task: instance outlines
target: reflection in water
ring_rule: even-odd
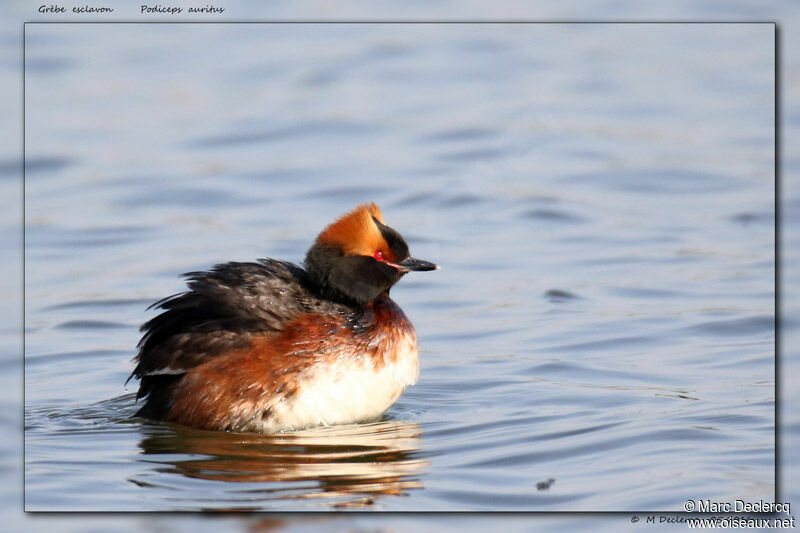
[[[377,495],[399,495],[410,489],[422,488],[422,483],[418,477],[430,461],[419,457],[421,431],[418,424],[402,421],[386,421],[377,423],[316,428],[290,433],[274,435],[242,434],[208,431],[173,425],[157,426],[162,432],[145,437],[139,444],[145,456],[161,455],[158,459],[145,458],[144,462],[153,462],[170,466],[164,472],[183,474],[188,477],[217,481],[271,483],[267,486],[247,490],[251,494],[262,494],[266,499],[281,498],[336,498],[335,507],[366,507],[373,504]]]

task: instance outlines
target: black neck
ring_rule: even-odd
[[[310,248],[304,262],[310,281],[322,297],[349,305],[362,306],[372,301],[381,295],[388,292],[392,285],[400,279],[401,274],[391,266],[376,261],[370,257],[354,255],[346,255],[340,247],[329,245],[315,245]]]

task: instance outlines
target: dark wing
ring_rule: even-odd
[[[311,310],[317,300],[306,288],[306,273],[302,268],[287,262],[265,259],[255,263],[229,263],[217,265],[209,271],[187,273],[189,291],[157,301],[152,307],[163,309],[162,313],[144,324],[141,329],[144,333],[138,345],[137,365],[131,376],[142,380],[137,399],[146,395],[165,381],[175,380],[187,371],[211,358],[226,352],[247,347],[253,335],[282,330],[286,323]]]

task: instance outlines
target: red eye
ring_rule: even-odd
[[[382,251],[379,250],[374,253],[374,258],[379,261],[385,261]]]

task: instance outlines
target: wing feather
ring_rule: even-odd
[[[148,382],[147,377],[179,375],[211,358],[232,350],[243,349],[249,346],[252,335],[282,331],[287,323],[308,312],[331,312],[346,313],[344,306],[320,300],[309,291],[305,271],[296,265],[286,262],[268,259],[263,259],[258,262],[220,264],[205,272],[186,273],[188,290],[158,301],[152,306],[163,311],[141,327],[143,335],[138,345],[137,365],[131,376],[143,380],[137,398],[148,394],[152,384]]]

